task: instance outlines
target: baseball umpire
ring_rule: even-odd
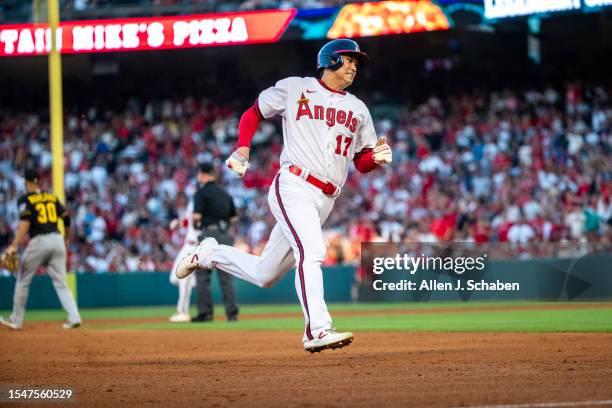
[[[81,318],[74,299],[66,283],[66,270],[67,254],[66,245],[58,229],[57,223],[59,218],[63,219],[65,227],[66,237],[68,237],[70,222],[70,216],[56,195],[42,191],[39,186],[39,179],[36,169],[28,168],[25,172],[25,180],[26,194],[19,198],[18,203],[20,218],[19,226],[13,241],[6,249],[3,258],[11,257],[16,254],[20,244],[27,232],[31,238],[26,248],[21,269],[16,271],[17,275],[13,304],[13,313],[9,319],[0,318],[0,323],[14,330],[20,330],[23,325],[24,316],[31,282],[33,277],[40,266],[45,265],[62,306],[68,314],[68,320],[63,325],[63,329],[72,329],[80,326]]]
[[[214,237],[217,241],[226,245],[233,245],[233,240],[228,231],[230,224],[230,220],[236,216],[236,210],[231,196],[215,182],[216,176],[212,163],[205,162],[200,165],[197,178],[200,185],[194,197],[193,222],[195,229],[202,232],[200,239],[204,237]],[[213,304],[210,284],[212,269],[202,269],[196,272],[196,302],[198,315],[191,320],[194,322],[204,322],[213,320]],[[239,309],[236,303],[232,276],[227,273],[216,269],[223,297],[227,319],[230,323],[237,320]]]

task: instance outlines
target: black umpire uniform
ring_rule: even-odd
[[[194,226],[202,231],[200,241],[206,237],[214,237],[220,244],[233,245],[233,239],[229,233],[230,220],[236,216],[236,210],[231,196],[215,182],[215,175],[213,166],[209,163],[201,163],[197,177],[200,185],[194,197]],[[212,270],[196,270],[196,302],[198,315],[191,320],[197,322],[211,321],[213,317],[213,305],[210,285]],[[217,273],[220,284],[224,302],[226,314],[228,321],[236,321],[239,309],[236,303],[232,276],[217,269]]]

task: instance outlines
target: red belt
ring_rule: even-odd
[[[310,174],[304,179],[309,183],[321,190],[325,195],[331,196],[335,195],[338,190],[338,187],[332,183],[324,181]],[[289,171],[300,178],[303,170],[297,166],[293,165],[289,165]]]

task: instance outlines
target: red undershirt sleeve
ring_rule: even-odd
[[[252,138],[258,127],[260,123],[264,118],[260,111],[258,106],[258,102],[256,100],[255,104],[245,111],[240,120],[238,130],[238,140],[237,147],[250,147],[251,142]]]
[[[357,170],[362,173],[366,173],[372,171],[379,166],[374,162],[373,155],[373,148],[364,148],[364,149],[354,155],[353,162]]]

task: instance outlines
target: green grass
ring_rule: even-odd
[[[415,315],[396,315],[380,319],[362,319],[354,317],[338,317],[335,321],[337,325],[357,331],[450,331],[461,332],[478,331],[515,332],[612,332],[612,309],[582,309],[580,310],[548,310],[469,312],[465,313],[446,313]]]
[[[364,331],[427,331],[450,332],[604,332],[612,332],[612,314],[610,310],[600,309],[584,309],[578,310],[514,311],[447,313],[401,314],[354,316],[336,316],[333,324],[341,330]],[[293,318],[282,318],[243,320],[236,324],[228,324],[221,321],[205,324],[136,323],[127,325],[108,324],[105,328],[120,329],[144,329],[148,330],[171,329],[210,330],[302,330],[304,321],[299,317]]]
[[[331,304],[330,308],[335,326],[342,330],[365,331],[442,331],[465,332],[473,331],[520,332],[612,332],[612,303],[607,307],[589,307],[589,303],[581,303],[579,308],[571,309],[573,303],[502,302],[484,302],[452,303],[437,303],[352,304]],[[241,307],[241,314],[244,318],[238,323],[229,324],[219,321],[203,324],[171,324],[166,320],[174,311],[174,307],[136,307],[85,309],[81,311],[84,321],[91,323],[85,327],[97,329],[160,330],[302,330],[303,324],[300,307],[293,305],[250,305]],[[26,313],[26,321],[62,320],[65,316],[62,310],[31,310]],[[249,314],[290,314],[286,316],[248,319]],[[130,322],[130,319],[159,319],[159,322]],[[564,306],[562,310],[547,310],[543,308],[557,305]],[[508,307],[529,307],[529,310],[515,310]],[[222,306],[217,306],[218,313],[222,314]],[[348,316],[337,312],[352,312]],[[96,322],[101,319],[117,321]],[[402,310],[410,312],[405,314],[397,313]],[[484,307],[496,310],[478,310]],[[463,310],[451,310],[458,307]]]
[[[345,311],[360,311],[369,312],[452,308],[458,307],[464,309],[488,307],[502,308],[507,307],[538,307],[554,305],[571,305],[577,303],[559,302],[541,302],[519,301],[498,302],[479,301],[481,302],[432,302],[410,303],[343,303],[329,304],[330,312]],[[168,316],[175,312],[175,306],[139,306],[135,307],[123,307],[80,309],[83,319],[116,319],[151,318]],[[241,306],[240,313],[245,315],[283,313],[301,313],[300,305],[296,304],[272,304],[250,305]],[[63,311],[59,309],[55,310],[27,310],[26,319],[31,321],[50,320],[56,320],[64,317]],[[223,305],[215,305],[218,314],[223,312]],[[10,310],[0,310],[0,315],[10,315]],[[190,310],[195,314],[195,307]],[[610,302],[610,308],[612,308],[612,302]],[[589,303],[579,303],[584,305]]]

